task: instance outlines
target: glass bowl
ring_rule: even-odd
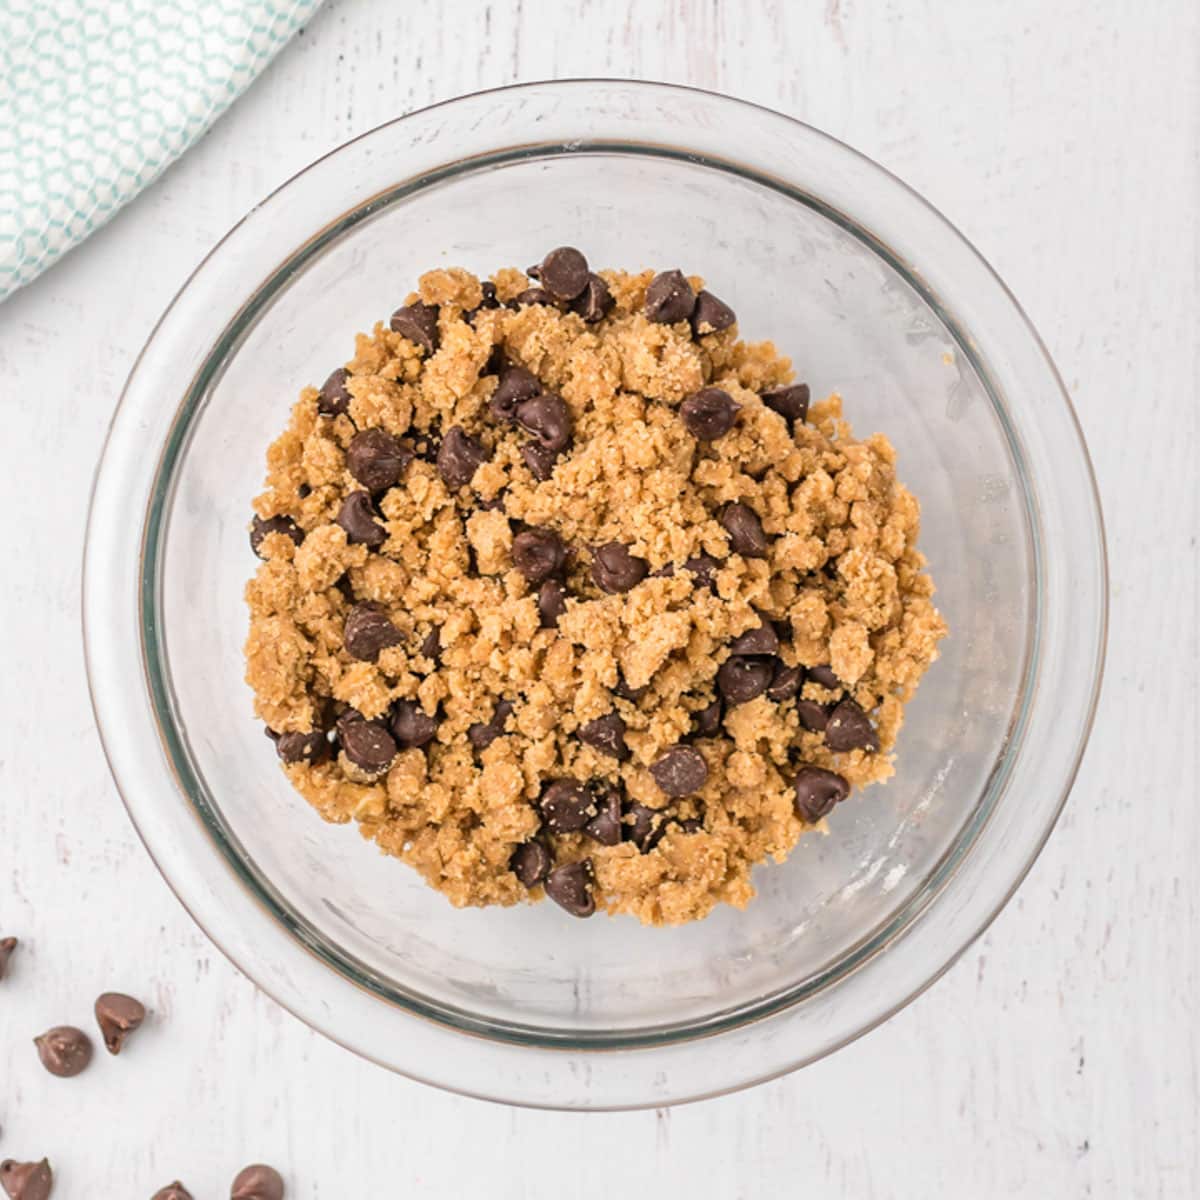
[[[582,1109],[661,1105],[740,1087],[812,1061],[882,1021],[935,979],[995,915],[1030,867],[1063,804],[1089,730],[1102,668],[1107,576],[1100,511],[1083,440],[1051,360],[1013,298],[975,251],[939,214],[883,169],[825,135],[775,113],[713,94],[640,82],[572,81],[529,85],[457,99],[384,125],[314,163],[252,210],[202,263],[156,326],[127,383],[99,468],[89,521],[84,580],[85,640],[94,706],[111,767],[134,822],[165,877],[206,932],[265,991],[317,1030],[387,1067],[464,1093],[523,1104]],[[263,479],[265,450],[302,385],[318,383],[349,354],[354,333],[391,311],[428,267],[524,265],[560,243],[578,244],[596,265],[678,267],[700,274],[737,310],[745,337],[774,339],[818,396],[838,389],[857,432],[886,431],[924,511],[922,539],[951,633],[909,712],[894,778],[836,809],[827,836],[806,836],[786,864],[758,868],[756,901],[682,929],[644,929],[628,918],[573,921],[552,904],[461,912],[349,829],[324,824],[282,776],[243,684],[244,584],[256,564],[246,544],[250,501]]]

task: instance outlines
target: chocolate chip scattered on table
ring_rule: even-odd
[[[107,1051],[114,1056],[120,1053],[128,1036],[139,1028],[145,1020],[146,1012],[144,1005],[134,998],[122,993],[108,992],[100,995],[94,1003],[94,1013]]]
[[[156,1191],[152,1196],[152,1200],[194,1200],[192,1194],[180,1181],[176,1180]]]
[[[234,1180],[231,1189],[231,1200],[283,1200],[285,1191],[282,1177],[274,1168],[264,1164],[253,1164],[240,1171]]]
[[[463,269],[430,270],[316,387],[305,387],[268,455],[267,487],[255,501],[249,543],[262,561],[248,587],[247,678],[283,771],[326,820],[356,823],[382,850],[407,862],[457,905],[507,905],[546,896],[574,917],[627,912],[650,924],[679,924],[752,899],[751,867],[769,857],[780,859],[854,790],[889,778],[905,707],[946,632],[917,543],[919,504],[896,479],[894,450],[881,434],[855,440],[836,394],[817,401],[772,343],[744,341],[723,290],[670,265],[656,272],[596,271],[577,248],[556,247],[526,272],[506,267],[483,282]]]
[[[47,1158],[34,1162],[21,1162],[9,1159],[0,1162],[0,1186],[11,1200],[47,1200],[53,1189],[53,1173]]]
[[[93,1055],[92,1042],[86,1033],[73,1026],[62,1025],[54,1027],[33,1039],[40,1061],[47,1071],[56,1076],[66,1078],[77,1076],[89,1066]]]
[[[13,936],[7,936],[0,939],[0,980],[3,979],[7,971],[9,962],[18,945],[18,939]]]

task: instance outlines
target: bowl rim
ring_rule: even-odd
[[[116,409],[99,461],[93,485],[84,555],[84,582],[83,628],[90,698],[105,755],[123,802],[138,833],[165,880],[209,938],[243,971],[278,1002],[311,1027],[360,1054],[371,1057],[362,1047],[340,1037],[330,1028],[312,1019],[281,997],[259,977],[260,972],[245,966],[240,957],[226,947],[225,940],[211,933],[208,921],[201,916],[164,865],[139,817],[137,806],[128,795],[110,747],[111,734],[106,735],[106,721],[97,678],[96,640],[92,633],[95,621],[88,618],[96,610],[91,600],[95,578],[92,554],[94,525],[97,515],[97,497],[120,415],[143,362],[163,327],[198,277],[228,243],[250,222],[261,209],[311,171],[354,146],[396,126],[440,109],[487,97],[549,89],[555,91],[586,85],[624,87],[640,93],[692,93],[722,105],[732,106],[788,123],[804,136],[814,137],[826,143],[838,153],[851,156],[872,171],[906,192],[909,197],[934,217],[944,233],[956,239],[988,273],[1018,317],[1037,352],[1053,378],[1056,391],[1061,398],[1073,432],[1091,499],[1098,540],[1099,604],[1095,668],[1078,737],[1071,751],[1070,761],[1064,774],[1065,781],[1051,814],[1016,875],[998,902],[994,904],[952,954],[927,978],[877,1015],[874,1019],[823,1048],[820,1052],[736,1083],[685,1097],[674,1097],[670,1102],[716,1094],[781,1074],[843,1046],[887,1019],[937,980],[995,918],[1029,871],[1053,829],[1076,775],[1094,718],[1103,676],[1107,634],[1107,566],[1102,513],[1091,462],[1078,420],[1065,387],[1040,337],[1008,288],[968,240],[931,204],[901,180],[871,159],[829,135],[793,118],[761,105],[697,88],[643,81],[594,78],[522,83],[502,88],[481,90],[430,105],[381,124],[355,137],[322,155],[283,182],[231,227],[188,276],[152,329],[146,343],[136,358]],[[955,870],[947,870],[935,889],[919,893],[906,902],[900,911],[905,912],[915,904],[916,909],[899,930],[879,936],[868,957],[872,959],[912,925],[921,921],[924,910],[954,878]],[[267,280],[254,287],[245,303],[225,325],[226,331],[236,324],[244,311],[263,295],[268,282],[303,255],[304,248],[315,239],[315,235],[293,249]],[[587,1038],[580,1041],[536,1041],[537,1049],[587,1056],[609,1048],[603,1041]],[[784,1000],[771,1003],[765,1009],[756,1004],[750,1016],[737,1019],[731,1029],[744,1029],[792,1007],[805,997],[788,994]],[[952,311],[937,303],[937,296],[918,284],[920,296],[946,323],[962,346],[966,347],[966,332],[954,318]],[[680,1043],[686,1045],[728,1031],[719,1026],[714,1029],[692,1027],[681,1035]],[[914,282],[905,266],[887,252],[886,244],[873,239],[868,243],[910,282]],[[647,1041],[621,1040],[613,1045],[617,1049],[661,1048],[662,1039],[654,1038]],[[427,186],[431,172],[420,172],[396,185],[398,189]],[[494,1028],[476,1029],[451,1021],[456,1032],[481,1035],[488,1040],[495,1036]],[[361,988],[368,981],[352,978],[326,959],[326,965],[334,965],[341,977]],[[317,949],[293,929],[298,945],[319,956]],[[186,400],[175,413],[168,440],[175,435]],[[982,364],[973,359],[985,386],[991,391],[990,378]],[[473,169],[480,164],[476,155],[465,159],[446,159],[460,165],[465,162]],[[436,1080],[430,1080],[465,1094],[485,1094]],[[410,1007],[409,1011],[425,1020],[440,1020],[437,1016]],[[600,147],[614,145],[601,138],[589,139],[583,145]],[[143,531],[143,555],[151,536],[150,523],[148,519]],[[669,154],[670,148],[654,144],[646,153]],[[759,183],[767,182],[759,171],[743,172]],[[705,156],[701,163],[710,168],[724,165]],[[357,203],[343,214],[361,213],[366,205]],[[993,396],[998,411],[1003,418],[1007,414],[1003,403]],[[1019,445],[1012,444],[1018,465],[1023,465]],[[393,1061],[374,1058],[393,1069],[404,1070]],[[1015,752],[1009,752],[1000,760],[1001,764],[1015,760]],[[596,1105],[588,1107],[637,1107],[637,1104]],[[868,232],[863,226],[853,225],[853,232],[860,236]],[[959,843],[957,839],[942,858],[952,856]],[[974,843],[973,837],[965,844],[964,853],[969,855]],[[259,885],[243,876],[240,882],[257,889]],[[399,1005],[405,1002],[394,996],[383,998]],[[797,188],[783,188],[799,200]],[[194,378],[184,394],[191,395],[196,382]],[[533,152],[546,152],[547,146],[536,145]],[[286,924],[286,918],[276,910],[274,917]],[[261,904],[269,899],[260,893],[255,897]],[[144,674],[143,681],[153,688],[153,682]],[[214,352],[211,347],[205,362],[211,361]],[[175,781],[177,786],[183,785],[176,770]],[[856,946],[846,957],[852,957],[858,951]],[[620,143],[621,150],[631,149],[624,143]],[[1030,519],[1036,521],[1036,513],[1029,513]],[[164,737],[160,721],[159,737]],[[890,916],[883,924],[893,923]],[[983,813],[985,821],[991,811]],[[1035,546],[1041,546],[1035,535]],[[662,1102],[650,1099],[650,1104]]]

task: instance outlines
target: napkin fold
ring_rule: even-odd
[[[0,0],[0,300],[37,276],[58,257],[104,223],[186,150],[255,78],[318,6],[321,0]]]

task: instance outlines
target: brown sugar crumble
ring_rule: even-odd
[[[363,835],[414,867],[455,905],[512,904],[546,894],[577,917],[601,908],[659,925],[697,920],[721,901],[741,908],[752,898],[751,867],[770,856],[778,862],[853,789],[888,779],[906,704],[946,633],[917,544],[919,503],[896,479],[893,448],[881,434],[856,442],[835,395],[815,404],[772,343],[739,341],[733,310],[682,272],[592,272],[578,250],[560,247],[527,273],[505,268],[484,283],[462,269],[431,270],[389,322],[357,336],[354,355],[319,388],[305,388],[267,458],[266,490],[255,500],[250,542],[263,562],[248,586],[247,681],[290,781],[328,822],[356,821]]]

